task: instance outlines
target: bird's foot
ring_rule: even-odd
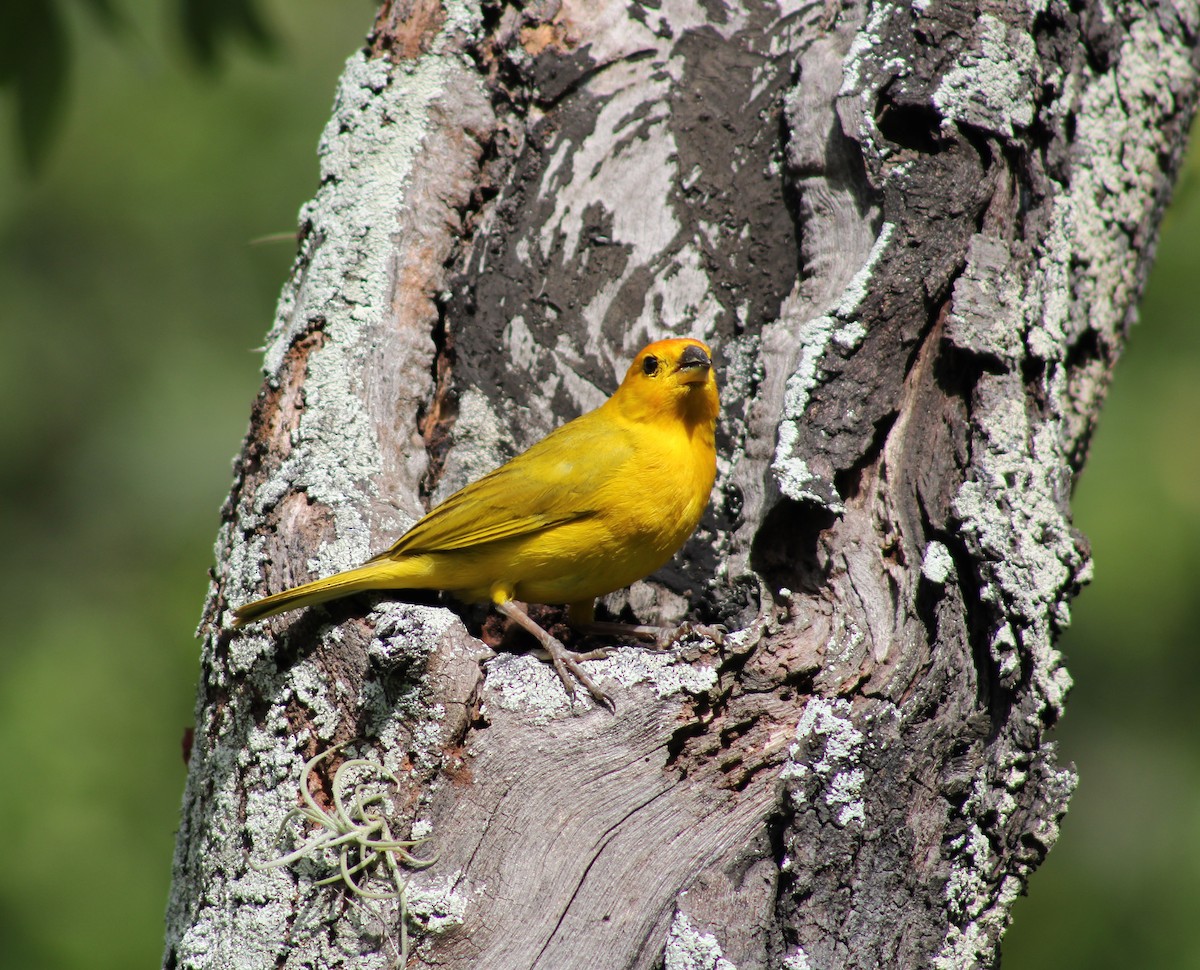
[[[656,641],[656,645],[661,649],[666,649],[688,637],[698,637],[710,639],[716,646],[721,646],[728,631],[725,626],[700,624],[686,621],[674,629],[668,628],[661,629],[661,635]]]
[[[582,684],[597,702],[615,713],[615,704],[610,696],[597,685],[581,666],[581,661],[607,656],[608,650],[595,651],[585,654],[579,654],[567,649],[562,642],[540,626],[512,599],[495,603],[499,611],[535,637],[548,655],[573,705],[576,697],[576,684]]]
[[[576,683],[581,684],[598,703],[615,713],[615,704],[611,697],[601,688],[594,681],[582,668],[580,661],[605,658],[610,652],[606,649],[593,650],[587,653],[578,653],[567,649],[557,638],[549,637],[543,645],[573,705],[576,695]]]
[[[727,630],[723,626],[697,624],[687,621],[676,627],[663,627],[607,621],[593,621],[576,625],[578,632],[593,635],[623,637],[632,637],[647,641],[660,650],[668,649],[686,637],[691,636],[707,637],[720,647],[723,642]]]

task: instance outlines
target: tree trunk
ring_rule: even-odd
[[[304,761],[345,743],[303,779],[330,809],[333,767],[346,758],[367,758],[397,773],[393,831],[430,830],[441,855],[408,880],[413,965],[447,968],[782,968],[994,966],[1012,902],[1053,843],[1075,779],[1047,739],[1071,682],[1053,643],[1090,568],[1085,540],[1071,529],[1068,500],[1115,359],[1133,316],[1198,93],[1195,6],[876,2],[871,4],[539,2],[528,6],[400,0],[384,4],[367,49],[349,60],[321,146],[322,186],[302,214],[299,254],[266,347],[265,376],[216,544],[218,565],[202,621],[203,670],[167,927],[167,967],[390,965],[399,939],[396,909],[323,884],[330,855],[258,870],[298,843],[276,835],[297,800]],[[486,647],[481,612],[429,597],[356,597],[232,632],[230,606],[358,563],[389,545],[425,508],[606,397],[641,344],[674,333],[712,342],[722,384],[718,482],[707,519],[671,567],[606,604],[646,622],[719,621],[732,631],[721,645],[699,638],[665,654],[625,648],[588,668],[615,696],[617,712],[569,703],[551,668],[531,655]]]

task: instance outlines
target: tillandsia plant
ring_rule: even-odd
[[[421,858],[410,851],[432,840],[426,837],[405,840],[395,838],[385,809],[386,791],[367,788],[372,773],[399,789],[399,779],[390,771],[366,759],[346,759],[334,772],[331,788],[332,810],[323,809],[313,797],[308,780],[319,764],[345,746],[339,744],[320,753],[305,763],[299,775],[299,789],[303,804],[290,810],[281,824],[278,839],[282,840],[291,821],[301,818],[315,827],[315,833],[294,850],[264,863],[249,862],[258,871],[286,866],[304,859],[316,860],[328,853],[336,856],[336,873],[315,882],[318,887],[342,882],[353,898],[381,903],[395,901],[398,908],[399,942],[395,967],[405,966],[409,949],[406,890],[407,880],[401,868],[424,869],[437,862],[437,853]],[[386,929],[387,923],[384,912],[366,905]],[[373,878],[384,883],[388,889],[373,889],[368,885]],[[355,781],[349,777],[355,771],[361,773]]]

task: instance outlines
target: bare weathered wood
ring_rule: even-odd
[[[1197,95],[1197,16],[1193,7],[924,3],[647,4],[594,0],[509,4],[386,2],[366,50],[349,61],[321,148],[322,188],[303,214],[300,252],[266,348],[265,379],[217,542],[218,566],[203,621],[203,678],[168,921],[168,967],[388,965],[394,926],[335,888],[314,886],[320,867],[251,868],[274,855],[303,760],[339,742],[399,773],[396,818],[434,834],[442,855],[409,883],[418,966],[499,968],[966,967],[994,965],[1011,904],[1053,843],[1075,779],[1046,739],[1071,683],[1053,643],[1090,568],[1084,540],[1070,529],[1069,492],[1143,282]],[[593,665],[619,710],[570,709],[553,673],[537,659],[487,648],[479,612],[387,597],[357,598],[230,633],[228,605],[351,565],[386,546],[427,506],[605,397],[638,347],[671,332],[709,339],[722,359],[721,471],[709,516],[674,565],[607,603],[655,623],[690,617],[729,626],[723,645],[696,638],[664,656],[628,649]]]

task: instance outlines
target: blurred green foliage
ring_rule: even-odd
[[[85,24],[76,24],[77,32],[85,36],[94,26],[128,40],[143,18],[126,19],[124,8],[116,6],[113,0],[5,0],[0,5],[0,89],[11,93],[16,117],[15,133],[23,159],[30,170],[36,170],[42,163],[56,134],[67,97],[73,65],[71,37],[67,24],[72,13],[86,7],[92,16]],[[174,0],[179,39],[198,66],[212,70],[232,40],[242,40],[264,52],[272,47],[273,38],[256,0]]]
[[[191,635],[205,592],[217,517],[259,378],[256,352],[294,253],[289,242],[251,247],[249,240],[295,229],[297,208],[317,187],[315,148],[342,61],[357,48],[371,21],[371,1],[269,0],[256,24],[276,41],[270,58],[227,52],[225,70],[201,78],[190,72],[175,8],[148,0],[111,0],[121,29],[100,32],[82,5],[64,4],[63,32],[73,38],[70,91],[59,136],[36,179],[24,175],[14,97],[0,100],[0,535],[0,599],[6,628],[0,644],[0,829],[8,834],[0,896],[0,966],[121,970],[158,964],[174,834],[185,771],[179,744],[192,719],[197,647]],[[1200,897],[1200,743],[1197,560],[1200,556],[1200,344],[1194,284],[1200,269],[1200,162],[1196,152],[1166,227],[1143,315],[1120,367],[1077,496],[1077,522],[1092,539],[1097,579],[1075,604],[1075,624],[1063,644],[1076,684],[1060,734],[1064,758],[1077,762],[1082,778],[1059,844],[1018,907],[1005,947],[1006,970],[1200,967],[1200,942],[1190,931]]]
[[[0,966],[25,969],[153,967],[161,961],[163,916],[184,775],[180,738],[192,722],[198,649],[192,634],[205,593],[218,514],[259,381],[259,345],[295,252],[291,241],[251,246],[252,238],[295,231],[298,208],[318,186],[316,148],[343,62],[361,45],[376,9],[370,0],[273,0],[262,9],[277,44],[269,57],[227,48],[224,69],[197,74],[183,44],[176,5],[144,0],[111,0],[123,26],[98,33],[94,16],[78,4],[64,4],[62,30],[71,40],[71,76],[61,127],[37,175],[27,175],[12,92],[0,91],[0,609],[5,629],[0,641],[0,830],[8,833],[0,892]]]

